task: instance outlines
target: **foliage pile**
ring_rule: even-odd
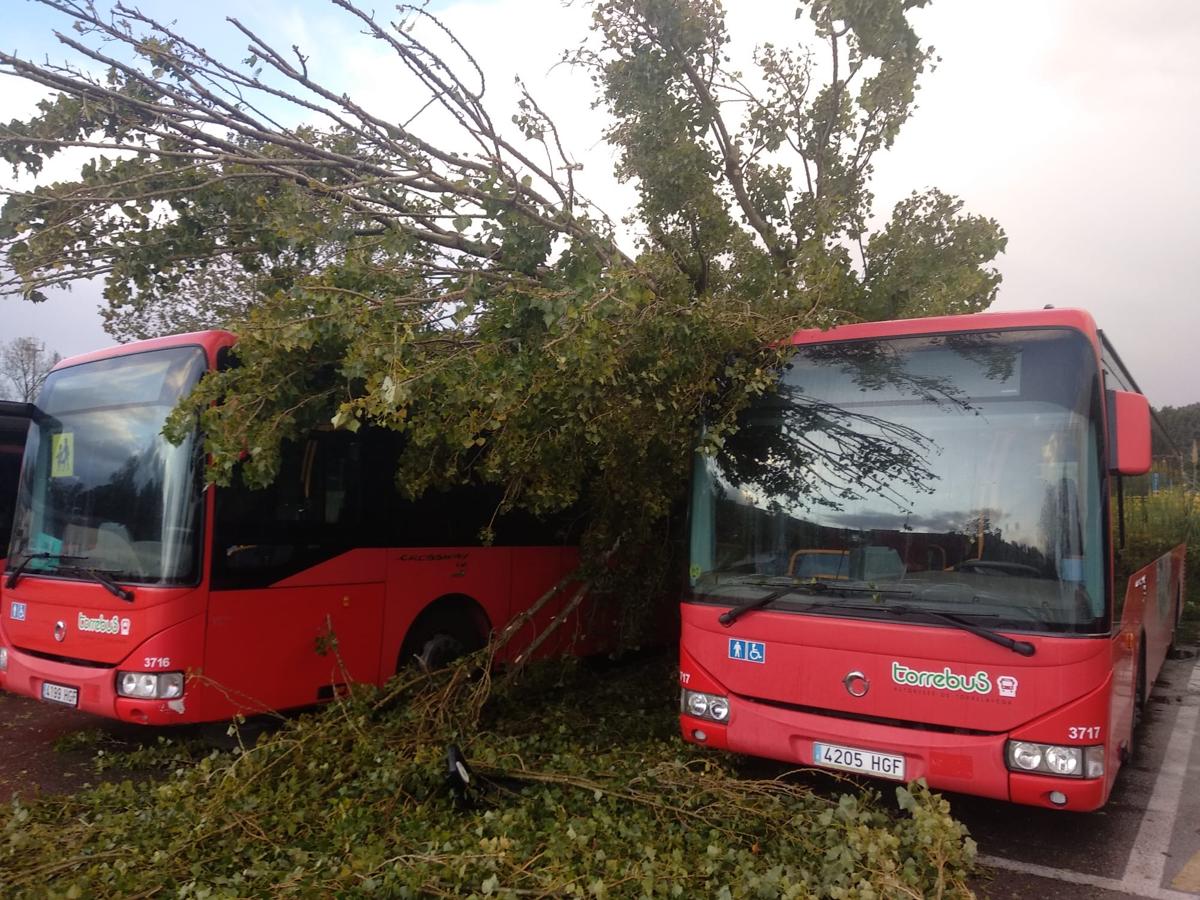
[[[964,880],[973,863],[974,845],[940,798],[921,787],[897,790],[902,813],[888,812],[877,793],[823,799],[789,780],[738,781],[727,758],[688,747],[675,737],[675,716],[661,698],[672,691],[671,675],[659,661],[601,675],[580,667],[534,669],[519,686],[499,691],[480,712],[487,685],[471,679],[465,666],[435,677],[411,676],[382,692],[365,692],[292,722],[251,748],[192,760],[174,748],[140,753],[165,759],[176,769],[156,783],[108,783],[68,798],[47,798],[0,813],[0,878],[10,896],[323,896],[374,892],[387,896],[530,896],[921,897],[970,895]],[[459,741],[475,773],[466,798],[452,796],[445,781],[447,743]],[[62,856],[46,856],[47,847],[65,848]]]

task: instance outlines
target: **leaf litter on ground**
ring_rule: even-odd
[[[357,689],[320,710],[290,720],[252,745],[198,752],[194,743],[160,740],[126,755],[117,768],[151,769],[153,776],[100,783],[73,795],[14,802],[0,813],[0,882],[11,897],[315,897],[377,894],[392,897],[966,897],[976,847],[945,801],[920,785],[896,788],[894,794],[852,787],[838,797],[815,793],[799,778],[752,779],[739,774],[735,756],[694,747],[678,739],[674,661],[661,656],[602,667],[576,662],[534,665],[517,680],[494,683],[476,659],[439,673],[405,673],[383,689]],[[119,751],[108,746],[101,765],[111,773]]]

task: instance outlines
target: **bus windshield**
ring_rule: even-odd
[[[144,352],[86,363],[52,372],[45,382],[30,431],[22,470],[9,562],[11,568],[29,557],[26,572],[70,576],[80,568],[103,572],[118,580],[148,584],[189,584],[199,579],[201,488],[197,441],[192,436],[176,447],[160,434],[167,416],[179,400],[191,390],[205,370],[204,351],[193,346]]]
[[[741,605],[776,591],[770,609],[868,616],[886,613],[888,605],[950,613],[989,628],[1088,634],[1107,632],[1101,481],[1104,470],[1098,433],[1101,392],[1095,355],[1083,334],[1058,328],[830,343],[798,347],[773,391],[751,404],[715,455],[698,457],[693,481],[690,579],[694,599]]]

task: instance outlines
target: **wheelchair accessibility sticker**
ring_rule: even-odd
[[[738,639],[729,639],[728,655],[730,659],[755,663],[765,663],[765,643],[749,641]]]

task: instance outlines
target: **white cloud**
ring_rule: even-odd
[[[1200,401],[1200,381],[1183,373],[1200,329],[1200,305],[1192,301],[1195,261],[1200,258],[1200,188],[1194,159],[1200,130],[1200,6],[1189,0],[1160,0],[1150,7],[1107,0],[978,0],[968,3],[943,1],[913,14],[921,35],[936,46],[943,60],[920,91],[920,108],[890,153],[878,157],[877,211],[883,214],[912,189],[936,186],[963,197],[970,211],[997,217],[1010,236],[998,309],[1035,308],[1047,303],[1088,308],[1105,328],[1155,405]],[[564,141],[585,165],[580,186],[616,219],[637,199],[631,188],[613,179],[614,152],[601,141],[603,114],[590,108],[594,90],[586,74],[555,65],[563,48],[574,46],[584,37],[589,12],[578,3],[566,8],[553,0],[475,0],[438,5],[439,14],[466,43],[488,75],[488,106],[497,121],[506,123],[516,104],[512,76],[520,74],[563,131]],[[420,106],[387,48],[361,37],[358,27],[322,4],[269,1],[233,13],[302,47],[319,77],[335,80],[373,108],[401,118]],[[728,2],[736,59],[748,60],[754,39],[787,43],[797,26],[767,3]],[[0,91],[0,120],[20,114],[31,102],[26,88]],[[206,10],[213,21],[235,5],[213,1]],[[447,129],[432,116],[425,128]],[[228,55],[242,55],[240,37]]]
[[[0,319],[4,323],[0,343],[6,343],[16,337],[31,336],[44,343],[48,351],[68,356],[86,352],[111,344],[112,340],[103,330],[98,313],[101,285],[96,282],[81,282],[71,291],[54,291],[49,301],[37,304],[11,297],[0,298]],[[6,122],[16,118],[26,118],[36,113],[36,104],[47,94],[40,86],[16,78],[0,76],[0,121]],[[71,177],[92,154],[83,150],[70,150],[47,160],[40,178],[47,183]],[[0,189],[27,189],[33,185],[33,178],[23,173],[15,177],[10,167],[0,168]]]
[[[1106,1],[1050,4],[1029,0],[1002,3],[941,4],[920,15],[923,34],[937,46],[945,60],[922,92],[921,109],[880,169],[881,195],[893,200],[908,185],[934,184],[965,197],[970,210],[997,217],[1009,235],[1009,248],[999,265],[1005,277],[996,309],[1036,308],[1047,303],[1088,309],[1106,331],[1155,405],[1180,405],[1200,400],[1200,384],[1182,368],[1200,328],[1200,307],[1192,302],[1200,225],[1200,189],[1192,156],[1200,138],[1200,55],[1193,53],[1200,40],[1200,7],[1186,2],[1165,2],[1149,8]]]

